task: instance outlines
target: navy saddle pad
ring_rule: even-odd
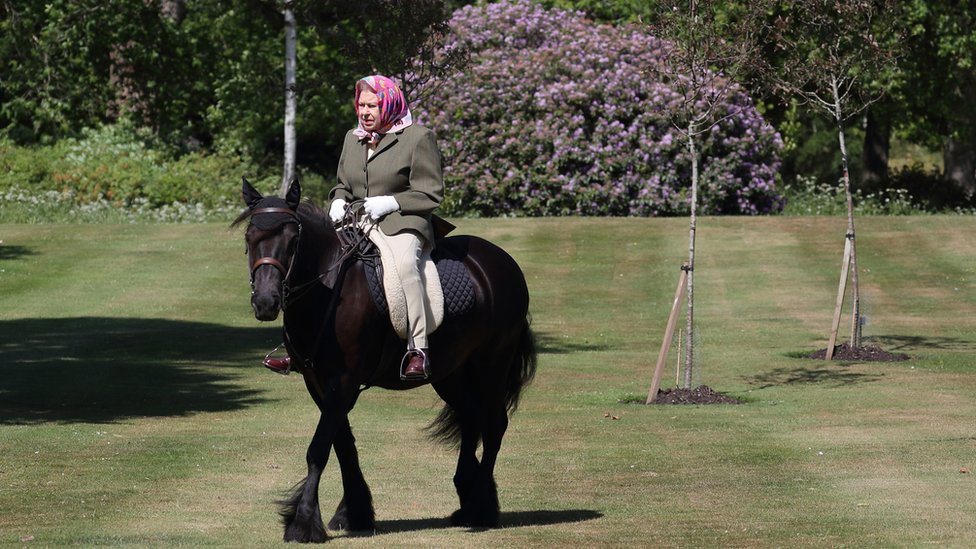
[[[472,310],[475,304],[475,286],[470,273],[458,254],[458,250],[452,250],[450,246],[443,246],[437,245],[431,255],[438,273],[444,297],[444,319],[462,316]],[[374,260],[364,259],[364,270],[374,303],[379,311],[385,315],[389,315],[389,308],[383,286],[382,266],[377,256]]]

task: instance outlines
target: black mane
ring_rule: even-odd
[[[298,205],[297,212],[302,218],[309,218],[315,221],[322,222],[326,222],[327,215],[323,209],[309,200],[305,200]]]

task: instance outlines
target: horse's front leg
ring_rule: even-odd
[[[335,513],[328,526],[330,530],[364,531],[371,531],[375,529],[375,515],[371,493],[362,473],[354,437],[346,415],[344,423],[340,427],[335,441],[334,447],[341,471],[344,495]]]
[[[298,484],[290,497],[282,502],[280,513],[285,527],[284,542],[325,542],[327,537],[319,508],[318,491],[321,475],[327,462],[340,421],[332,411],[323,411],[306,455],[308,471],[306,478]]]

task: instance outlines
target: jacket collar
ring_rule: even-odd
[[[367,163],[371,162],[378,156],[398,142],[398,137],[404,130],[399,131],[386,134],[382,140],[381,138],[379,145],[371,157],[367,153]],[[366,143],[364,141],[362,146],[366,147]]]

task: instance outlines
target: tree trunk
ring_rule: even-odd
[[[842,159],[843,178],[846,195],[848,220],[846,237],[851,240],[850,269],[852,292],[852,318],[850,344],[851,348],[860,346],[860,309],[858,272],[856,250],[856,241],[854,225],[854,213],[847,151],[843,124],[839,124],[839,137]]]
[[[297,26],[294,13],[291,8],[291,1],[286,1],[284,9],[285,35],[285,107],[284,130],[284,165],[280,195],[285,196],[291,183],[295,176],[296,140],[295,135],[296,97],[296,66]]]
[[[853,217],[849,225],[851,231],[851,270],[852,292],[851,326],[850,341],[851,348],[861,347],[861,321],[860,308],[859,281],[857,263],[856,240],[853,235]]]
[[[688,147],[691,159],[692,177],[690,209],[689,256],[687,267],[687,291],[686,344],[684,382],[684,389],[690,389],[692,385],[694,345],[694,278],[695,256],[696,221],[698,179],[698,156],[695,139],[697,129],[694,123],[690,123],[688,129]]]
[[[848,154],[846,147],[845,133],[843,124],[839,122],[839,139],[842,162],[843,179],[846,195],[848,221],[846,238],[850,239],[851,243],[850,260],[850,269],[852,292],[852,318],[850,344],[851,348],[860,346],[860,330],[859,291],[858,272],[856,256],[856,242],[854,224],[854,213],[849,168]]]
[[[856,347],[860,345],[860,330],[859,289],[858,272],[856,260],[856,246],[853,202],[849,172],[849,162],[846,144],[843,113],[841,107],[841,101],[837,82],[835,78],[832,88],[834,105],[834,115],[838,130],[838,137],[842,163],[842,179],[845,189],[847,208],[847,229],[846,238],[850,240],[851,251],[850,256],[849,272],[851,276],[852,296],[852,308],[851,347]],[[833,348],[828,346],[826,357],[831,357],[833,353]],[[849,275],[842,271],[841,277]],[[842,296],[838,296],[838,302],[842,300]]]
[[[961,120],[957,121],[945,142],[943,158],[944,162],[944,176],[950,181],[970,199],[976,194],[976,121],[970,116],[963,116]],[[960,105],[973,105],[976,101],[976,70],[969,69],[962,74],[963,81],[951,96],[957,99]],[[960,113],[968,112],[968,109],[960,109]]]
[[[891,128],[888,120],[879,118],[872,109],[867,112],[864,140],[862,172],[862,183],[869,188],[886,183],[888,179],[888,166]]]
[[[958,139],[948,137],[945,143],[943,152],[945,177],[965,193],[967,197],[972,197],[976,191],[976,141],[969,143],[962,142]]]

